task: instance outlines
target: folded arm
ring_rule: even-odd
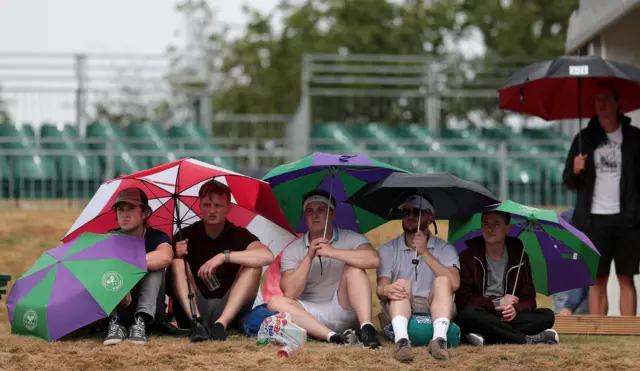
[[[242,251],[234,251],[230,252],[230,263],[252,268],[259,268],[270,265],[274,259],[273,253],[271,251],[268,247],[259,241],[254,241],[247,246],[246,250]]]
[[[174,256],[173,249],[171,245],[167,243],[162,243],[157,246],[156,250],[146,254],[146,262],[148,271],[154,271],[164,269],[170,265],[172,261]]]
[[[366,243],[360,245],[356,250],[337,249],[332,247],[319,249],[317,254],[320,256],[325,256],[342,261],[346,264],[362,269],[375,269],[379,267],[380,263],[380,258],[377,252],[370,243]]]
[[[312,259],[311,255],[306,255],[295,270],[289,270],[282,273],[280,284],[280,288],[284,296],[294,300],[299,297],[305,288],[309,273],[311,269]]]

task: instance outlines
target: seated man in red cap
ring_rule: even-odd
[[[171,264],[173,257],[173,250],[169,236],[163,232],[148,226],[148,219],[151,213],[146,194],[138,188],[133,187],[122,190],[116,197],[113,207],[116,213],[116,218],[120,228],[113,231],[127,235],[144,238],[146,254],[147,273],[144,277],[127,295],[116,310],[110,315],[108,330],[104,345],[119,345],[125,338],[137,344],[147,343],[146,326],[162,320],[161,316],[164,312],[164,279],[165,269]],[[128,335],[126,327],[122,324],[130,324]]]

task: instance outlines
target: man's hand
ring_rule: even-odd
[[[225,262],[226,258],[224,254],[218,254],[209,260],[203,265],[201,267],[198,272],[198,277],[206,281],[210,279],[214,275],[217,268],[221,266]]]
[[[519,298],[515,296],[506,294],[508,295],[503,296],[500,301],[500,306],[503,306],[514,305],[518,303],[519,303]]]
[[[330,244],[323,239],[324,240],[320,245],[319,249],[317,250],[316,251],[316,255],[322,257],[322,256],[331,257],[333,252],[335,251],[335,248]]]
[[[181,258],[187,255],[188,253],[188,239],[186,239],[176,243],[175,249],[176,251],[176,258]]]
[[[389,284],[385,286],[383,292],[386,297],[390,300],[395,301],[403,300],[409,298],[409,293],[406,291],[404,286],[397,283],[397,282],[395,283]]]
[[[307,252],[307,255],[312,259],[316,256],[317,252],[323,245],[328,243],[328,241],[324,238],[318,238],[311,241],[309,248]]]
[[[502,320],[506,322],[510,322],[516,317],[517,313],[517,312],[513,306],[514,305],[509,305],[505,306],[500,306],[495,309],[499,311],[502,313]]]
[[[585,169],[585,165],[586,161],[588,155],[579,155],[574,158],[574,164],[573,171],[575,175],[579,174]]]
[[[413,246],[417,251],[420,256],[421,256],[428,252],[427,248],[428,238],[427,240],[427,235],[421,231],[418,231],[415,235],[413,241]]]
[[[130,293],[131,292],[128,292],[125,297],[121,300],[120,305],[119,303],[120,308],[127,308],[132,302],[132,297]]]
[[[567,308],[564,308],[560,310],[559,315],[564,316],[568,316],[572,315],[572,311],[571,310]]]

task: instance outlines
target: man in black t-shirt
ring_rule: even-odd
[[[215,180],[211,180],[202,186],[199,192],[199,198],[202,220],[182,229],[173,238],[177,254],[171,266],[174,302],[180,304],[179,308],[174,307],[179,327],[184,327],[181,317],[185,320],[189,320],[192,330],[191,341],[196,342],[208,340],[226,340],[226,329],[251,308],[257,292],[263,267],[272,264],[273,254],[259,239],[245,228],[239,227],[227,220],[227,215],[232,207],[230,190],[228,186]],[[195,311],[197,319],[192,318],[188,294],[187,278],[183,258],[187,260],[189,281],[195,295],[196,305]],[[206,282],[211,282],[213,276],[218,280],[219,286],[212,291]]]
[[[111,345],[120,344],[125,338],[137,344],[143,344],[147,342],[146,331],[146,325],[163,320],[157,314],[159,307],[163,308],[165,294],[163,289],[165,269],[171,264],[173,257],[173,251],[169,236],[161,231],[147,226],[151,210],[148,204],[148,199],[144,192],[137,188],[128,188],[123,190],[117,195],[113,206],[120,228],[111,232],[144,238],[146,254],[146,263],[148,272],[126,296],[109,317],[109,326],[104,345]],[[127,330],[124,324],[131,324],[127,335]]]

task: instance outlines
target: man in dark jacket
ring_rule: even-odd
[[[470,343],[477,346],[494,343],[537,344],[558,344],[558,334],[552,329],[555,317],[551,309],[536,309],[536,291],[533,283],[530,264],[527,254],[522,255],[523,246],[518,238],[506,237],[510,227],[510,214],[495,211],[482,214],[482,236],[466,241],[469,248],[460,255],[461,275],[460,286],[455,295],[455,302],[459,314],[455,320]]]
[[[631,126],[629,118],[620,114],[618,110],[618,97],[610,90],[602,86],[595,96],[595,106],[597,115],[592,118],[586,128],[574,140],[567,158],[563,174],[564,182],[569,189],[576,191],[577,195],[573,219],[573,224],[588,236],[601,254],[599,262],[595,285],[591,288],[589,297],[590,313],[597,315],[606,315],[608,311],[607,293],[606,289],[612,261],[615,261],[615,269],[620,285],[620,311],[622,315],[636,315],[636,295],[633,276],[639,273],[640,257],[640,179],[640,129]]]

